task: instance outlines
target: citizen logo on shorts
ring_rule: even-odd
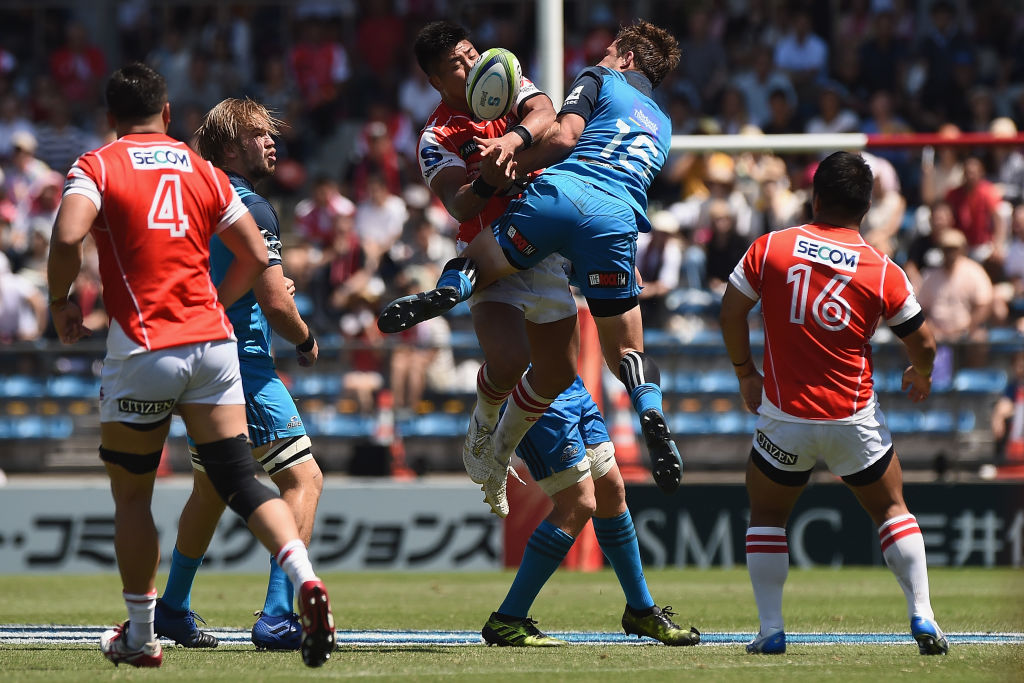
[[[856,272],[858,263],[859,255],[857,251],[825,242],[821,242],[805,237],[798,237],[794,244],[793,255],[799,258],[828,265],[835,269],[850,272]]]
[[[186,150],[170,147],[157,146],[155,147],[131,148],[127,150],[131,161],[132,167],[139,170],[172,169],[185,172],[193,172],[190,155]]]
[[[589,272],[587,275],[589,286],[599,288],[618,288],[627,286],[629,280],[628,273],[621,271],[616,271],[612,272]]]
[[[757,429],[756,434],[756,442],[768,455],[783,465],[795,465],[798,459],[797,455],[785,451],[776,445],[761,431]]]
[[[150,401],[128,398],[118,399],[118,410],[124,413],[134,413],[142,415],[147,415],[160,414],[171,410],[174,406],[176,401],[173,399]]]
[[[514,225],[509,225],[506,231],[506,235],[516,250],[525,256],[532,256],[536,251],[536,247],[523,236]]]

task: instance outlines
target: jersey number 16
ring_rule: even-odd
[[[812,317],[819,326],[826,330],[835,332],[844,329],[850,323],[852,311],[849,302],[841,296],[841,292],[851,280],[851,276],[835,275],[828,281],[815,298],[811,306]],[[805,264],[797,264],[787,270],[787,284],[793,284],[790,314],[790,322],[801,325],[805,324],[807,304],[811,279],[812,268]]]

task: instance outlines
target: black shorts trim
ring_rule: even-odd
[[[782,470],[771,465],[763,455],[752,446],[750,454],[750,458],[754,465],[768,478],[775,483],[785,486],[789,486],[793,487],[804,486],[808,483],[812,470],[798,471],[792,471]]]
[[[894,447],[890,445],[890,449],[877,461],[865,469],[850,475],[843,476],[842,479],[848,486],[865,486],[876,482],[884,476],[894,455]]]
[[[610,317],[623,314],[639,305],[638,295],[627,298],[613,299],[602,299],[587,297],[586,298],[591,314],[595,317]]]
[[[164,418],[154,422],[146,423],[124,422],[119,423],[125,426],[136,431],[140,431],[145,432],[154,430],[165,424],[172,418],[170,414]]]

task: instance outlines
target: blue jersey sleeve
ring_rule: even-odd
[[[604,76],[602,67],[588,67],[580,72],[570,89],[558,114],[572,113],[581,116],[585,121],[589,121],[593,112],[596,107]]]
[[[272,206],[265,199],[260,198],[250,202],[245,202],[246,197],[243,201],[253,216],[258,227],[259,227],[267,248],[269,266],[280,265],[282,261],[281,252],[280,230],[278,217]]]

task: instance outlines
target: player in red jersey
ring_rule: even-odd
[[[112,75],[106,86],[108,117],[119,139],[79,158],[69,173],[51,238],[48,278],[54,324],[63,343],[72,343],[90,334],[76,305],[66,297],[80,269],[82,240],[91,232],[98,246],[105,307],[111,317],[100,392],[101,445],[99,451],[109,476],[115,505],[115,546],[129,621],[102,634],[101,649],[110,662],[152,667],[162,664],[162,652],[153,630],[159,545],[150,505],[156,470],[174,411],[183,417],[211,481],[228,506],[242,517],[259,540],[273,552],[295,586],[301,586],[304,630],[302,657],[308,666],[322,666],[334,648],[334,626],[325,587],[315,574],[287,503],[257,481],[247,442],[247,424],[234,335],[224,309],[249,290],[267,264],[267,249],[256,225],[223,172],[166,134],[170,113],[164,78],[144,64],[129,64]],[[209,275],[209,240],[216,233],[237,258],[216,290]]]
[[[907,348],[911,364],[903,374],[903,388],[914,402],[924,401],[930,393],[935,343],[905,272],[862,239],[858,227],[869,207],[874,177],[861,156],[838,151],[821,162],[813,178],[813,222],[765,235],[754,242],[731,275],[720,314],[724,342],[739,379],[741,396],[748,410],[759,415],[746,477],[751,509],[747,540],[747,562],[760,617],[760,633],[747,647],[747,652],[770,654],[786,652],[782,610],[783,587],[789,568],[785,525],[819,455],[824,458],[831,471],[844,480],[878,527],[882,554],[906,595],[912,631],[922,654],[946,654],[949,644],[936,623],[930,603],[924,541],[919,526],[903,500],[901,467],[872,387],[871,337],[882,318]],[[751,355],[747,314],[761,301],[765,339],[764,376],[758,371]]]

